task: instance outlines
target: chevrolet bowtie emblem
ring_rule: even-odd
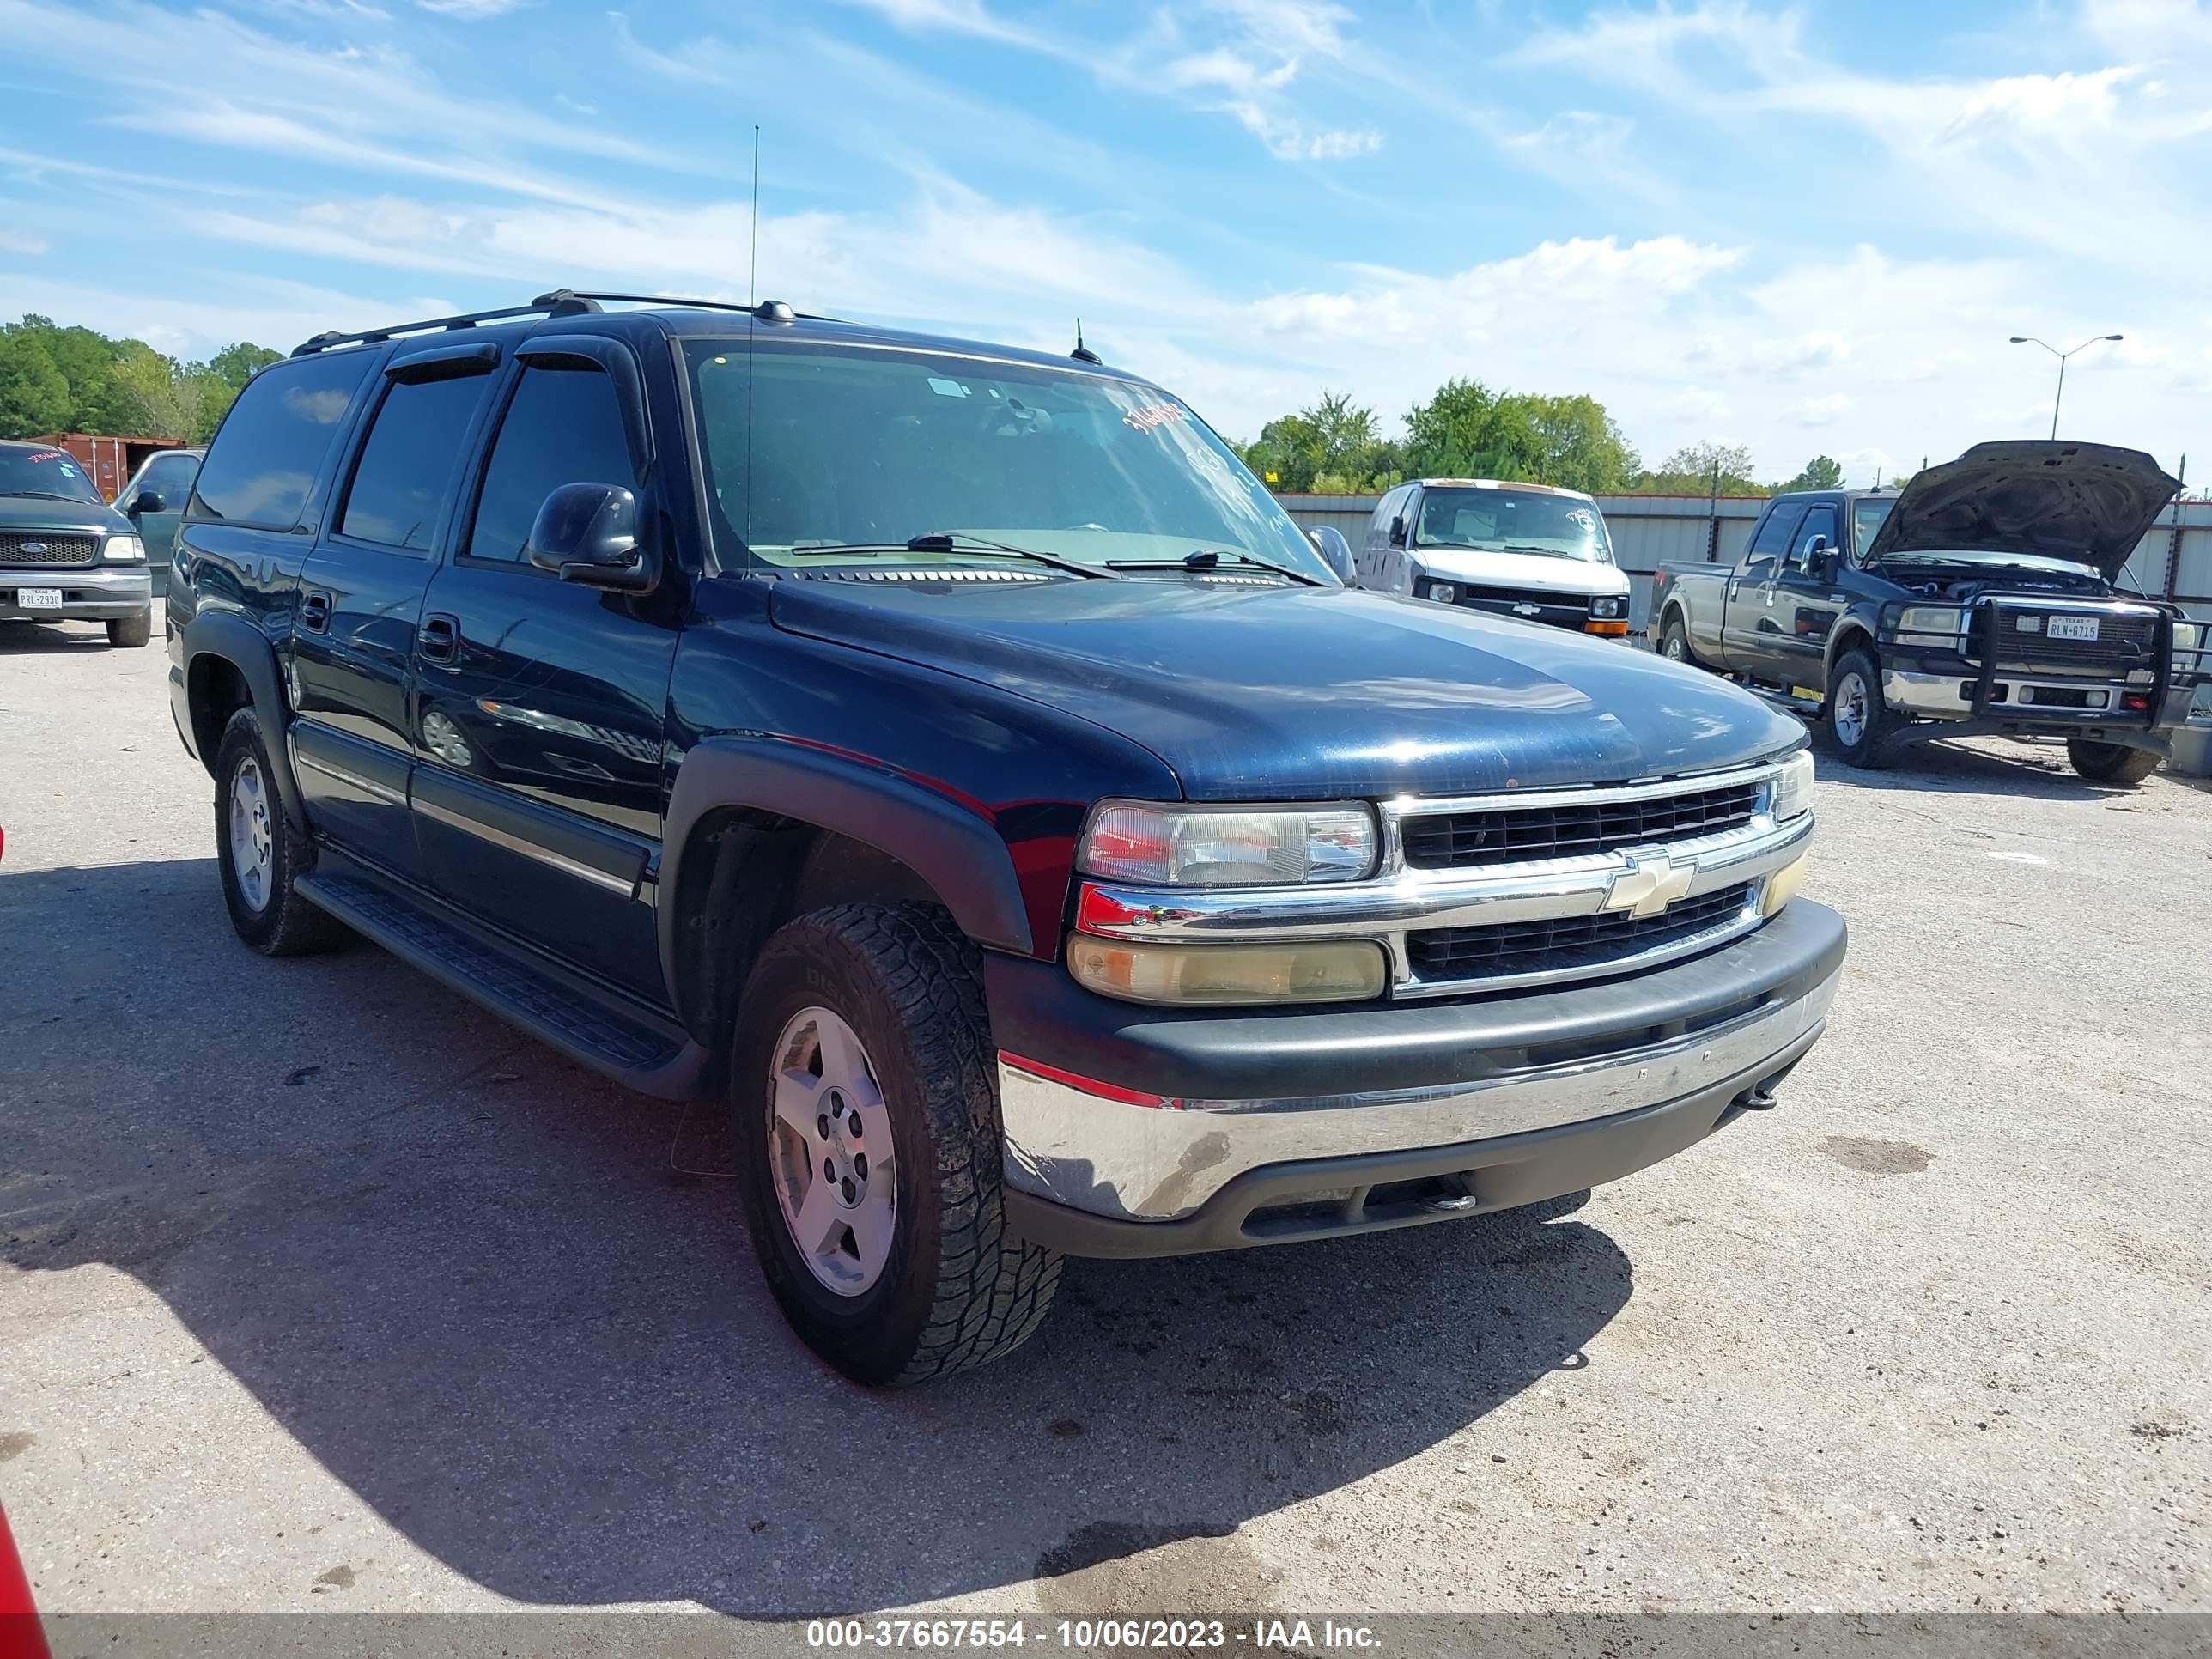
[[[1516,605],[1513,608],[1515,613],[1525,617],[1540,615],[1540,607],[1534,604],[1523,602]]]
[[[1640,856],[1632,855],[1631,868],[1614,876],[1602,908],[1606,912],[1626,912],[1634,917],[1658,915],[1674,902],[1685,896],[1698,869],[1694,861],[1677,866],[1663,853]]]

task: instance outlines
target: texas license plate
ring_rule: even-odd
[[[58,589],[21,588],[15,591],[18,606],[26,610],[60,611],[63,607],[64,592]]]
[[[2073,617],[2053,616],[2047,623],[2047,638],[2095,641],[2099,637],[2100,622],[2096,617]]]

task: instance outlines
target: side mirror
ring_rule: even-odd
[[[1355,584],[1356,569],[1353,556],[1346,538],[1333,526],[1322,526],[1309,532],[1309,538],[1319,555],[1344,585],[1350,586]]]
[[[535,519],[526,549],[530,563],[568,580],[620,592],[643,592],[653,586],[659,574],[655,563],[638,541],[638,507],[634,491],[620,486],[586,483],[562,486],[550,494]]]
[[[125,510],[126,517],[135,519],[145,514],[158,514],[166,510],[166,499],[156,492],[141,491]]]
[[[1806,565],[1808,574],[1817,580],[1826,580],[1833,575],[1838,555],[1824,534],[1815,534],[1808,545]]]
[[[1389,527],[1389,539],[1390,546],[1403,547],[1407,540],[1407,523],[1402,514],[1393,518]]]

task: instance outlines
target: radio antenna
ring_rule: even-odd
[[[750,262],[749,266],[748,305],[755,304],[757,266],[757,234],[759,200],[759,162],[761,127],[756,123],[753,128],[753,161]]]

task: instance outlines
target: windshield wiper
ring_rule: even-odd
[[[1225,562],[1265,570],[1305,585],[1323,585],[1315,577],[1256,557],[1241,550],[1194,550],[1178,561],[1109,561],[1106,567],[1111,570],[1181,569],[1201,572],[1214,569]]]
[[[0,489],[0,495],[54,500],[77,505],[94,505],[99,504],[82,497],[79,497],[63,493],[38,489]]]
[[[1100,567],[958,532],[939,532],[916,535],[902,543],[852,544],[797,544],[788,550],[793,555],[802,556],[872,556],[896,551],[951,553],[998,554],[1036,562],[1085,578],[1111,578],[1114,573]]]

